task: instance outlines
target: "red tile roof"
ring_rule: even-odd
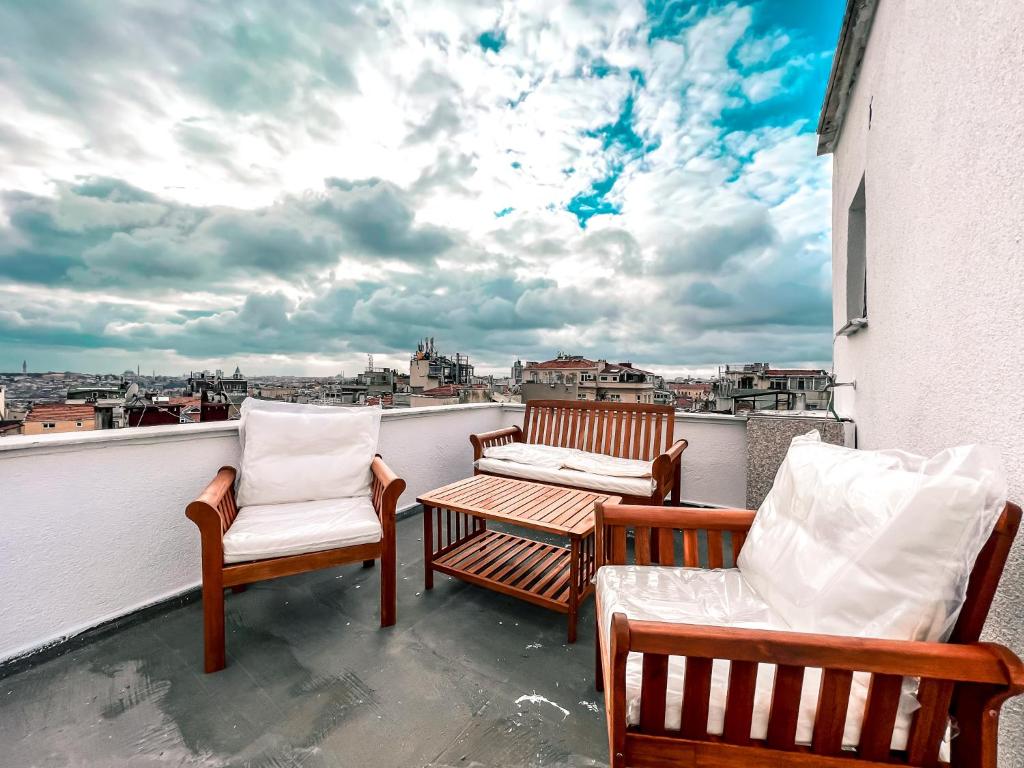
[[[63,403],[41,403],[34,405],[26,417],[25,422],[32,422],[76,421],[86,419],[93,419],[95,415],[95,407],[91,405],[70,405]]]
[[[586,359],[571,359],[561,358],[535,363],[528,364],[525,368],[526,370],[543,369],[580,369],[593,368],[597,366],[597,362]]]

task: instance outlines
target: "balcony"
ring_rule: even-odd
[[[350,566],[257,584],[227,599],[228,669],[203,676],[198,534],[182,511],[221,465],[238,463],[237,429],[234,422],[11,438],[0,441],[0,474],[4,481],[5,530],[0,561],[5,599],[0,635],[0,738],[10,765],[43,764],[53,760],[82,764],[126,764],[143,755],[160,764],[363,765],[376,762],[387,743],[390,765],[600,765],[606,761],[603,702],[593,688],[593,602],[586,603],[577,644],[566,645],[564,617],[442,576],[432,592],[424,592],[417,494],[472,473],[469,434],[522,422],[522,406],[486,404],[388,411],[383,418],[380,451],[409,485],[400,503],[398,625],[383,631],[377,625],[377,572]],[[691,441],[684,463],[684,497],[700,503],[743,506],[747,494],[746,418],[687,414],[677,416],[676,432]]]

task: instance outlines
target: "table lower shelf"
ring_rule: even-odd
[[[489,588],[562,613],[568,613],[571,588],[570,573],[571,553],[568,549],[501,532],[488,530],[474,536],[434,559],[432,565],[434,569],[468,582]]]

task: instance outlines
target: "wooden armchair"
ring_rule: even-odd
[[[516,426],[470,436],[475,462],[483,458],[485,448],[517,442],[576,449],[618,458],[651,461],[655,490],[648,495],[632,495],[613,488],[588,487],[584,490],[608,490],[630,504],[662,504],[668,495],[673,505],[679,505],[681,489],[681,457],[688,444],[686,439],[673,440],[676,413],[671,406],[606,402],[553,400],[527,402],[523,428]],[[557,485],[561,484],[544,478],[546,484]],[[474,474],[490,474],[476,469]]]
[[[952,717],[959,732],[951,743],[951,765],[996,768],[999,709],[1004,701],[1024,691],[1024,665],[1011,651],[999,645],[977,642],[1021,518],[1021,508],[1007,504],[973,568],[965,602],[948,643],[911,642],[632,620],[616,611],[608,627],[599,618],[597,684],[605,696],[611,766],[880,766],[884,765],[939,766],[940,744]],[[598,503],[596,511],[597,566],[628,564],[627,529],[635,533],[635,564],[700,566],[699,549],[706,544],[707,567],[733,566],[755,515],[753,511],[622,506]],[[758,664],[776,664],[766,740],[750,738]],[[842,748],[853,673],[871,675],[857,750]],[[795,744],[804,671],[822,670],[810,747]],[[723,734],[710,736],[707,729],[713,660],[727,660],[729,671]],[[921,707],[913,714],[905,751],[890,750],[904,678],[920,678],[917,697]],[[686,657],[680,730],[664,728],[669,657]],[[630,654],[643,655],[638,724],[627,724],[627,661]],[[597,615],[603,616],[599,591]]]
[[[202,591],[204,615],[205,672],[210,673],[225,668],[224,588],[229,587],[238,592],[250,583],[361,561],[365,567],[372,567],[375,560],[381,559],[381,584],[380,611],[382,628],[396,622],[396,563],[395,518],[397,502],[406,486],[405,481],[397,477],[378,455],[372,462],[372,502],[382,529],[382,537],[379,542],[246,562],[225,564],[223,538],[238,514],[234,486],[236,471],[234,467],[223,467],[199,497],[188,505],[185,515],[199,527],[202,552]]]

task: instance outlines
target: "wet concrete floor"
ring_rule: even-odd
[[[202,673],[202,609],[198,601],[131,625],[94,642],[0,680],[0,766],[247,766],[253,768],[303,768],[375,766],[596,766],[608,764],[602,699],[593,687],[594,599],[589,598],[581,615],[579,641],[567,646],[565,616],[437,574],[433,591],[424,592],[420,516],[399,521],[398,625],[382,630],[378,622],[378,570],[352,565],[252,585],[245,593],[227,595],[228,668],[211,676]]]

